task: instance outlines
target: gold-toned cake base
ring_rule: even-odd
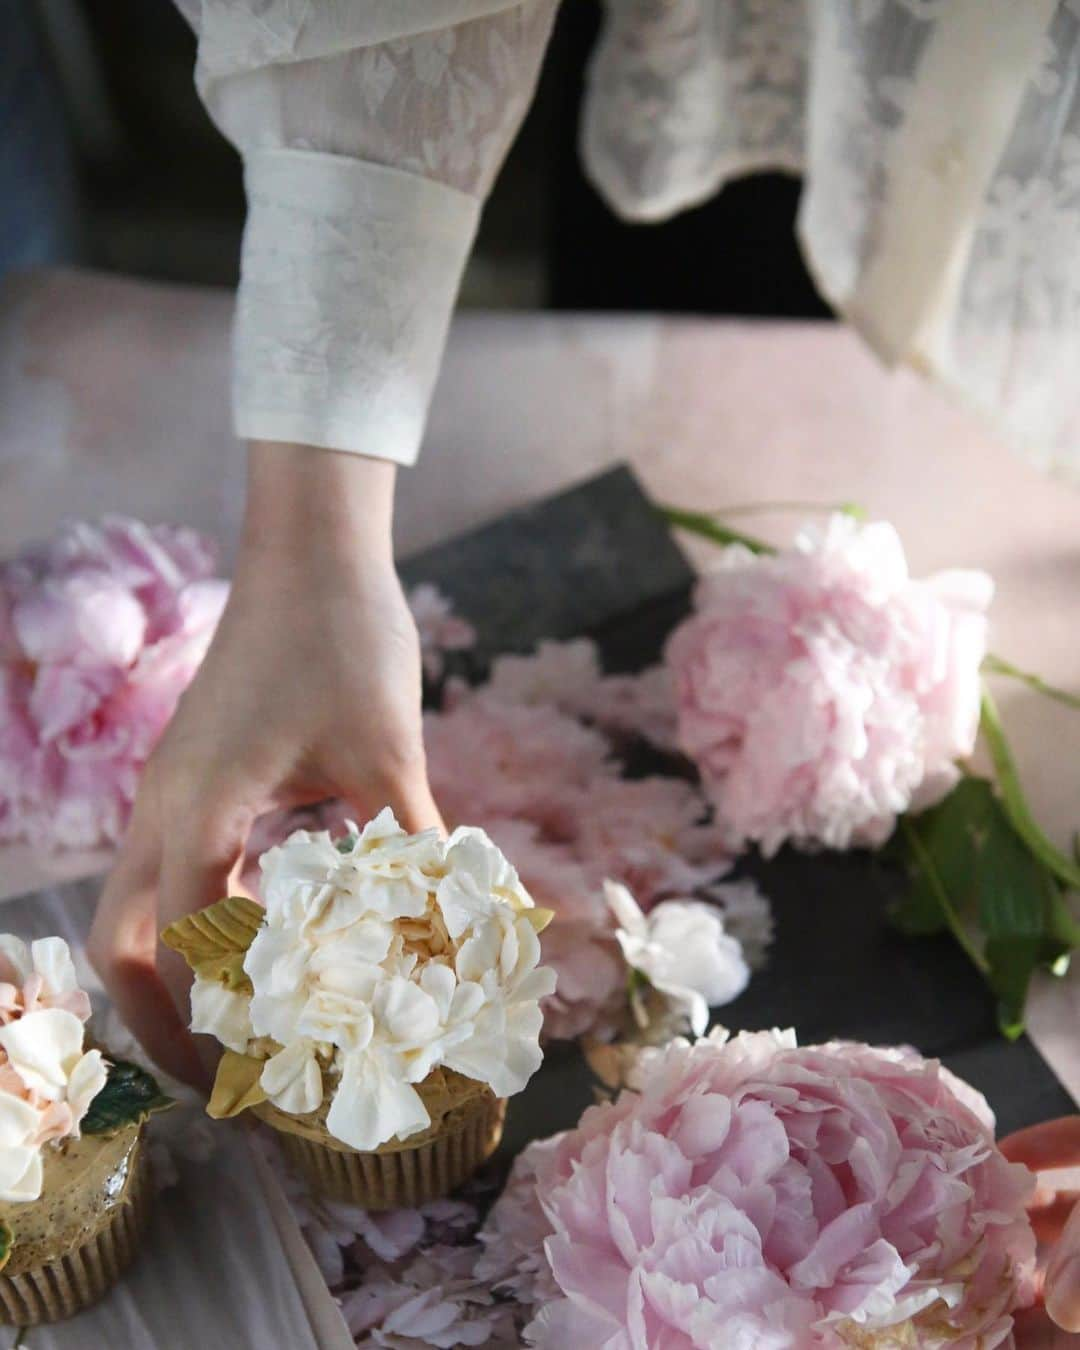
[[[0,1274],[0,1324],[26,1327],[67,1319],[102,1299],[134,1259],[150,1212],[152,1186],[148,1162],[139,1148],[123,1202],[108,1211],[104,1224],[84,1242],[58,1257],[14,1275]]]
[[[333,1141],[325,1144],[292,1132],[280,1131],[280,1141],[287,1158],[305,1178],[313,1191],[334,1200],[355,1204],[372,1211],[416,1206],[443,1197],[464,1183],[493,1153],[501,1140],[507,1102],[486,1092],[471,1099],[440,1122],[437,1133],[411,1148],[407,1141],[389,1150],[372,1152],[345,1151]]]

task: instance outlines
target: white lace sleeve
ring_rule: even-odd
[[[417,454],[453,304],[484,199],[528,105],[558,0],[310,0],[179,0],[200,37],[196,82],[212,117],[244,155],[248,207],[235,326],[233,390],[235,429],[244,438],[294,441],[411,463]]]

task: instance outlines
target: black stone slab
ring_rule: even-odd
[[[989,1096],[1004,1131],[1070,1112],[1075,1106],[1028,1039],[1009,1044],[997,1033],[992,997],[951,938],[908,940],[889,928],[884,912],[898,879],[869,853],[804,855],[790,852],[771,860],[749,859],[742,870],[757,879],[773,903],[778,931],[767,968],[756,975],[743,997],[722,1010],[722,1021],[732,1029],[795,1026],[804,1044],[836,1037],[910,1045],[939,1058]],[[528,651],[542,638],[596,637],[608,669],[637,670],[658,660],[667,632],[687,610],[693,574],[664,524],[628,470],[620,468],[407,561],[401,569],[407,584],[435,581],[479,630],[479,658],[474,674],[499,651]],[[575,1049],[556,1050],[513,1108],[506,1146],[515,1151],[529,1138],[571,1126],[592,1098],[592,1079]]]
[[[685,608],[694,573],[630,471],[620,466],[567,491],[405,560],[398,568],[407,586],[433,581],[478,628],[477,668],[502,651],[530,651],[544,638],[566,639],[585,634],[597,638],[609,669],[632,669],[635,657],[644,652],[652,660],[665,632]]]

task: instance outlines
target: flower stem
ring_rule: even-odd
[[[984,659],[982,668],[986,673],[1003,675],[1019,681],[1039,693],[1072,708],[1080,710],[1080,696],[1072,694],[1049,684],[1036,674],[1024,670],[992,653],[988,653]]]
[[[727,518],[743,515],[762,514],[776,512],[796,512],[808,514],[845,514],[856,520],[866,520],[866,511],[855,502],[827,503],[803,501],[758,502],[740,503],[719,508],[706,514],[712,518]]]
[[[907,817],[902,816],[901,827],[913,855],[935,895],[944,916],[957,941],[982,976],[989,976],[991,969],[989,962],[975,944],[953,903],[927,849]]]
[[[993,697],[984,684],[982,699],[981,729],[986,739],[995,770],[1004,808],[1015,830],[1034,855],[1070,890],[1080,890],[1080,865],[1058,849],[1036,823],[1024,794],[1016,767]]]
[[[726,527],[711,515],[661,505],[658,509],[669,524],[699,535],[721,545],[740,544],[756,554],[771,554],[777,552],[773,547],[750,535]]]

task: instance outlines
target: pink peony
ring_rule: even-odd
[[[115,842],[123,831],[142,767],[201,661],[227,596],[225,583],[212,578],[213,558],[208,545],[193,531],[109,517],[99,525],[75,524],[46,545],[28,550],[0,568],[0,840],[23,838],[48,845],[86,847]]]
[[[840,1043],[799,1049],[791,1033],[769,1032],[705,1040],[642,1053],[636,1090],[587,1111],[576,1129],[526,1149],[486,1225],[484,1273],[537,1306],[525,1339],[542,1350],[589,1345],[614,1350],[707,1350],[790,1350],[954,1346],[964,1350],[991,1350],[1009,1338],[1014,1310],[1032,1301],[1035,1242],[1024,1208],[1034,1183],[1025,1168],[1007,1163],[994,1144],[992,1116],[984,1100],[940,1066],[911,1052]]]
[[[475,644],[476,634],[472,625],[454,613],[451,602],[433,585],[426,583],[413,587],[408,596],[408,603],[417,627],[424,670],[429,679],[436,680],[442,676],[445,665],[445,657],[448,652],[467,650]]]
[[[551,706],[618,736],[639,736],[666,751],[676,748],[676,709],[670,671],[660,665],[636,674],[602,675],[596,644],[586,637],[564,642],[543,641],[532,655],[504,655],[493,661],[488,689],[490,696],[506,704]]]
[[[618,771],[604,737],[550,706],[509,704],[481,693],[464,696],[445,711],[426,714],[423,726],[432,791],[449,823],[478,823],[497,817],[523,818],[539,826],[547,839],[566,840],[575,834],[578,809],[584,792],[600,778],[614,778]]]
[[[719,831],[704,820],[707,806],[697,788],[678,778],[653,776],[648,778],[599,780],[590,791],[579,815],[576,847],[581,856],[592,861],[605,878],[625,883],[646,908],[665,896],[684,895],[727,872],[730,859]]]
[[[897,814],[938,802],[958,780],[957,760],[971,754],[977,733],[980,702],[979,666],[985,653],[992,580],[983,572],[945,572],[920,581],[911,579],[900,540],[888,524],[861,525],[839,514],[822,530],[807,527],[790,550],[760,557],[737,545],[724,551],[719,569],[700,584],[695,613],[671,636],[666,656],[675,678],[681,747],[697,762],[721,820],[738,846],[755,841],[769,855],[786,842],[839,848],[882,843],[892,832]]]

